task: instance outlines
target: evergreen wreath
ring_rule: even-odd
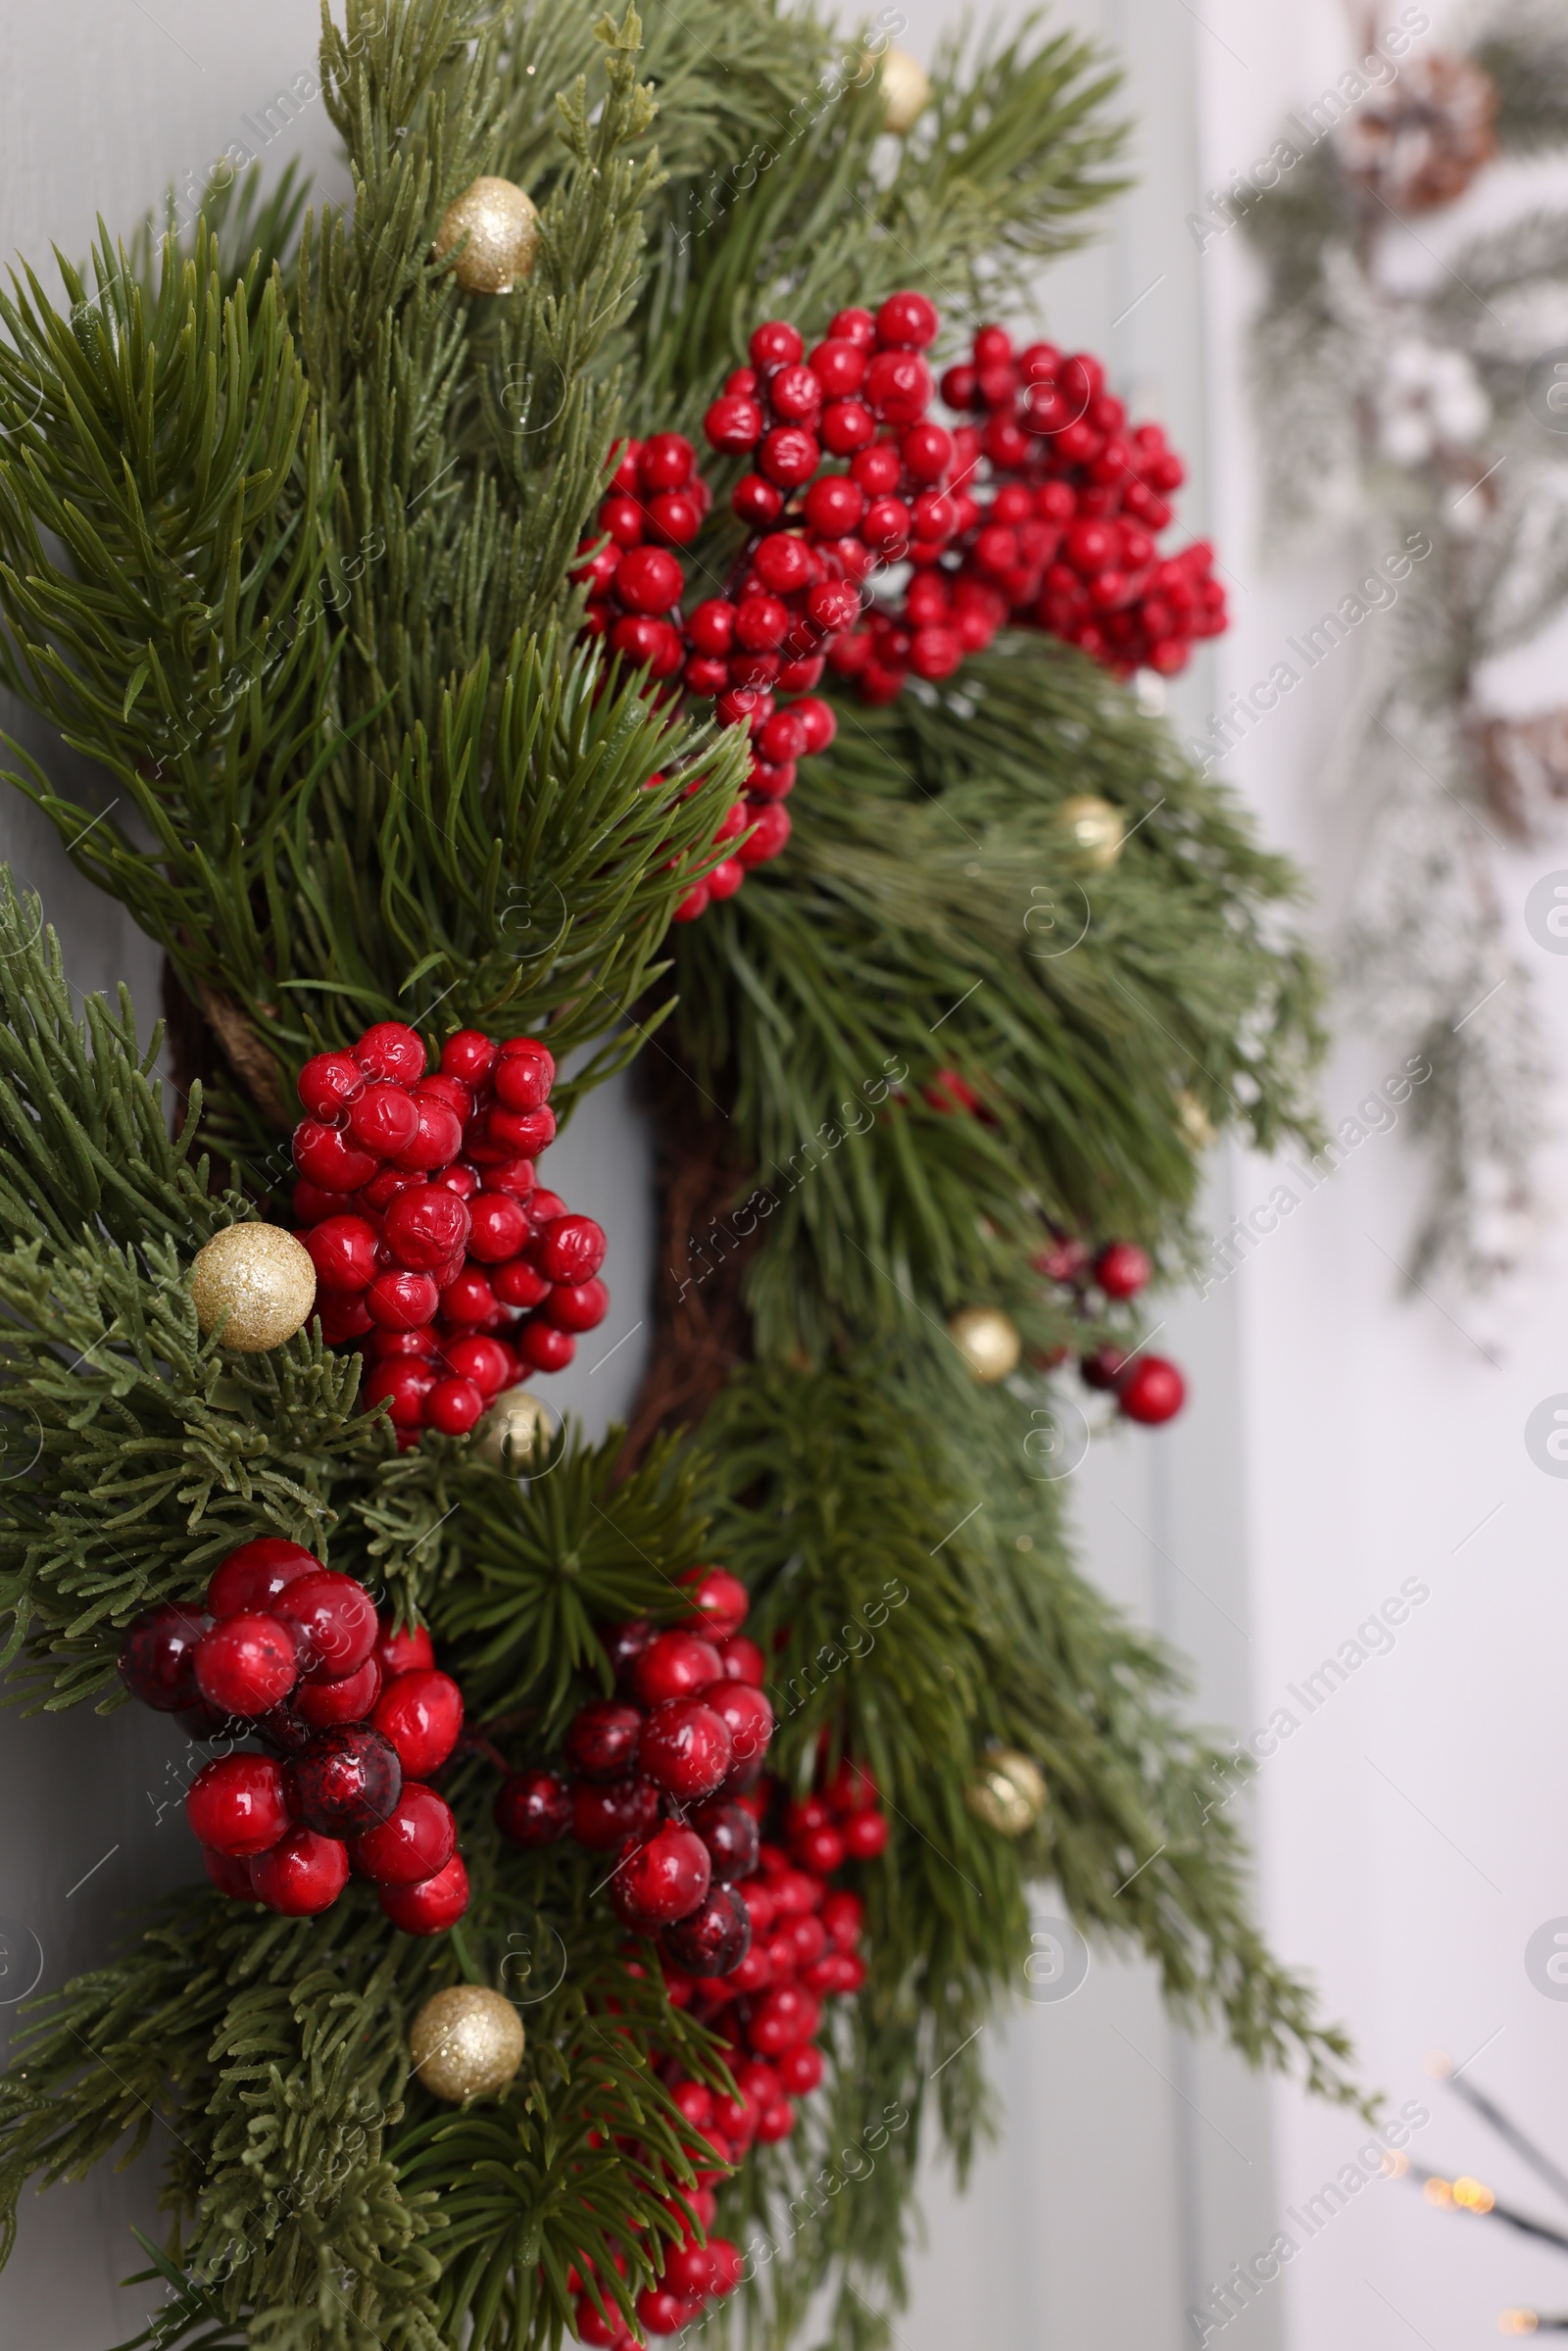
[[[1183,1724],[1180,1669],[1075,1573],[1041,1450],[1069,1415],[1049,1369],[1066,1353],[1134,1352],[1128,1282],[1088,1282],[1112,1235],[1180,1271],[1206,1127],[1234,1121],[1261,1147],[1304,1130],[1317,985],[1282,921],[1296,883],[1090,649],[1006,627],[956,670],[871,708],[828,684],[839,733],[800,767],[789,847],[690,925],[668,929],[747,774],[747,730],[677,710],[583,634],[582,546],[625,437],[697,430],[760,315],[782,307],[811,332],[916,280],[956,311],[996,314],[1115,185],[1114,73],[1069,35],[950,49],[908,122],[874,39],[845,68],[814,19],[741,0],[597,21],[580,1],[351,0],[322,36],[323,92],[354,172],[353,212],[217,190],[193,229],[100,245],[57,306],[30,272],[0,309],[0,670],[135,810],[135,827],[64,798],[36,763],[12,777],[167,956],[169,1028],[140,1039],[127,998],[74,1006],[37,901],[0,890],[0,1408],[32,1463],[0,1489],[6,1660],[36,1706],[122,1702],[117,1665],[195,1717],[283,1656],[287,1706],[336,1705],[327,1632],[380,1592],[370,1698],[339,1727],[440,1774],[466,1907],[443,1933],[354,1877],[302,1916],[215,1878],[165,1901],[116,1958],[38,2002],[0,2093],[0,2171],[9,2241],[21,2189],[139,2153],[157,2117],[172,2127],[148,2345],[476,2351],[669,2332],[737,2281],[710,2321],[782,2347],[830,2278],[834,2345],[868,2351],[890,2339],[920,2141],[938,2131],[962,2171],[989,2113],[974,2036],[1023,1976],[1030,1886],[1052,1877],[1083,1930],[1154,1957],[1175,2012],[1346,2100],[1348,2046],[1250,1923],[1228,1754]],[[478,1433],[404,1428],[363,1401],[361,1348],[381,1345],[329,1289],[360,1243],[311,1241],[322,1311],[246,1343],[192,1271],[302,1213],[286,1142],[305,1066],[412,1077],[433,1185],[455,1100],[469,1166],[534,1216],[533,1270],[558,1217],[482,1093],[422,1094],[423,1049],[557,1059],[556,1114],[638,1055],[657,1135],[666,1246],[650,1371],[631,1428],[600,1444],[500,1413],[518,1367],[499,1339]],[[763,1885],[865,1939],[823,2030],[823,2085],[763,2129],[723,1981],[684,1976],[604,1897],[604,1858],[561,1834],[560,1778],[627,1689],[679,1709],[644,1658],[690,1667],[707,1632],[772,1701],[765,1783],[737,1768],[738,1809],[783,1837]],[[535,1965],[511,2072],[438,2095],[409,2043],[434,1995],[514,1988],[521,1937]],[[509,293],[468,293],[449,210],[498,178],[532,244]],[[381,1705],[418,1676],[460,1688],[466,1727],[446,1760]],[[1011,1318],[1021,1366],[982,1381],[947,1325],[976,1306]],[[1091,917],[1071,953],[1043,948],[1039,910],[1082,902]],[[721,577],[734,524],[715,514],[688,560]],[[886,1829],[854,1834],[856,1775],[881,1794]],[[180,1106],[173,1136],[154,1063],[169,1051]]]

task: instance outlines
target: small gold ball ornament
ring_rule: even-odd
[[[537,210],[528,195],[513,182],[499,176],[482,175],[474,179],[445,210],[432,249],[435,259],[441,260],[466,237],[453,273],[465,292],[501,296],[512,292],[516,279],[529,277],[535,265],[539,233]]]
[[[1207,1112],[1200,1101],[1190,1091],[1183,1089],[1178,1091],[1176,1098],[1179,1123],[1184,1137],[1196,1154],[1205,1152],[1214,1142],[1214,1128]]]
[[[417,2012],[410,2033],[410,2053],[420,2083],[438,2098],[454,2103],[502,2090],[517,2073],[525,2045],[524,2029],[515,2007],[505,1994],[490,1987],[464,1984],[434,1994]]]
[[[976,1380],[992,1385],[1007,1377],[1017,1366],[1021,1352],[1020,1335],[1009,1317],[998,1307],[968,1307],[953,1315],[947,1327]]]
[[[1105,870],[1114,865],[1121,855],[1125,835],[1121,815],[1109,803],[1094,795],[1079,795],[1068,799],[1061,806],[1058,820],[1076,847],[1095,870]]]
[[[210,1336],[221,1321],[220,1346],[237,1352],[258,1353],[279,1347],[303,1327],[316,1303],[316,1270],[307,1249],[294,1235],[265,1223],[239,1223],[218,1232],[197,1253],[191,1269],[190,1290],[203,1336]]]
[[[514,1475],[525,1474],[537,1454],[543,1454],[559,1424],[550,1408],[520,1386],[504,1391],[486,1412],[475,1429],[472,1450],[481,1461]]]
[[[931,102],[932,86],[929,76],[917,59],[907,52],[897,47],[889,47],[882,59],[880,82],[883,101],[884,127],[889,132],[902,137],[909,131]]]
[[[990,1750],[982,1757],[980,1770],[965,1794],[970,1811],[990,1828],[1008,1838],[1022,1836],[1039,1821],[1047,1803],[1047,1788],[1043,1773],[1031,1757],[1016,1749],[1001,1747]]]

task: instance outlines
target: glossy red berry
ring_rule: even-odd
[[[779,487],[792,488],[809,480],[820,461],[820,447],[813,433],[803,425],[783,424],[774,427],[763,436],[757,462],[764,477]]]
[[[353,1056],[345,1053],[326,1053],[311,1056],[301,1069],[297,1085],[298,1096],[304,1109],[316,1120],[334,1124],[366,1089],[366,1076]]]
[[[482,1085],[492,1070],[498,1053],[495,1044],[481,1032],[474,1030],[460,1030],[448,1039],[442,1051],[440,1066],[442,1072],[472,1088]]]
[[[446,1166],[462,1149],[463,1123],[459,1113],[437,1094],[420,1088],[411,1097],[416,1113],[416,1128],[412,1141],[394,1155],[394,1164],[404,1171],[429,1174]]]
[[[499,1105],[491,1110],[486,1121],[487,1141],[510,1154],[535,1158],[554,1139],[556,1132],[556,1114],[546,1105],[529,1112],[511,1111]]]
[[[597,1279],[591,1279],[586,1284],[555,1286],[543,1303],[543,1317],[553,1328],[572,1334],[581,1334],[597,1327],[604,1321],[609,1308],[610,1295],[605,1285]]]
[[[1134,1244],[1118,1242],[1109,1245],[1099,1252],[1095,1260],[1095,1278],[1108,1297],[1118,1299],[1130,1298],[1148,1284],[1152,1271],[1151,1260],[1146,1252]]]
[[[822,444],[831,455],[854,458],[858,453],[868,450],[875,438],[876,422],[871,410],[861,399],[834,400],[824,411],[818,427]]]
[[[513,1774],[504,1782],[495,1798],[493,1810],[497,1828],[510,1842],[525,1850],[534,1850],[559,1841],[572,1826],[572,1795],[564,1784],[550,1773],[538,1770]]]
[[[383,1331],[412,1332],[431,1322],[440,1303],[438,1287],[430,1274],[401,1271],[378,1272],[364,1292],[364,1302],[370,1321]]]
[[[532,1369],[549,1372],[562,1370],[572,1361],[576,1345],[570,1335],[535,1317],[524,1325],[516,1341],[517,1350],[523,1361]]]
[[[898,292],[885,300],[876,314],[875,330],[879,345],[924,350],[935,340],[940,328],[940,315],[926,296],[912,291]]]
[[[374,1653],[386,1679],[417,1670],[433,1668],[435,1661],[433,1644],[428,1630],[420,1625],[395,1631],[390,1616],[383,1614],[378,1617],[378,1632]]]
[[[1186,1398],[1186,1382],[1178,1367],[1167,1359],[1152,1355],[1140,1355],[1115,1383],[1119,1408],[1126,1417],[1146,1425],[1160,1425],[1180,1412]]]
[[[833,1891],[825,1897],[820,1914],[824,1928],[832,1943],[841,1950],[852,1950],[858,1940],[862,1927],[864,1904],[858,1895],[847,1889]]]
[[[571,1828],[574,1838],[590,1850],[611,1851],[630,1837],[646,1834],[660,1818],[660,1790],[647,1779],[630,1778],[602,1785],[585,1782],[573,1788],[571,1800]]]
[[[783,2051],[813,2038],[820,2023],[820,2002],[812,1993],[795,1985],[782,1984],[763,1993],[756,2004],[746,2033],[751,2046],[765,2058],[780,2055]]]
[[[763,419],[761,408],[753,398],[739,395],[722,395],[709,406],[704,418],[704,433],[712,449],[725,453],[736,453],[753,448],[761,436]]]
[[[513,1383],[515,1367],[509,1348],[493,1337],[469,1336],[449,1342],[445,1351],[448,1367],[455,1376],[471,1381],[488,1399]]]
[[[348,1854],[355,1871],[381,1886],[410,1886],[423,1883],[444,1868],[456,1849],[456,1823],[450,1807],[440,1795],[421,1784],[407,1783],[390,1814],[378,1825],[354,1838]]]
[[[405,1150],[415,1137],[418,1124],[417,1108],[411,1095],[402,1087],[379,1080],[367,1084],[362,1080],[363,1092],[352,1102],[348,1113],[348,1133],[356,1145],[379,1157],[389,1157]]]
[[[243,1611],[221,1619],[201,1636],[194,1649],[194,1676],[201,1697],[226,1714],[247,1717],[263,1714],[286,1695],[298,1680],[302,1661],[292,1628],[275,1615]]]
[[[352,1214],[332,1214],[310,1228],[301,1236],[315,1267],[319,1292],[358,1293],[365,1291],[375,1277],[377,1266],[377,1235],[374,1227],[364,1217]]]
[[[767,390],[768,403],[777,417],[787,422],[810,422],[822,407],[824,387],[812,369],[801,362],[780,367],[769,379]]]
[[[842,1823],[841,1828],[846,1857],[857,1860],[870,1860],[885,1850],[889,1835],[889,1823],[886,1815],[878,1810],[867,1809],[847,1816]]]
[[[308,1575],[292,1580],[277,1597],[273,1608],[294,1635],[299,1647],[302,1670],[312,1678],[337,1680],[358,1671],[371,1655],[379,1633],[374,1605],[365,1588],[351,1577],[318,1566]]]
[[[838,400],[855,393],[863,380],[868,354],[860,345],[845,337],[828,336],[809,353],[809,366],[827,399]]]
[[[312,1730],[320,1730],[336,1724],[361,1722],[368,1717],[379,1695],[383,1678],[382,1669],[374,1655],[355,1672],[338,1680],[310,1680],[299,1683],[292,1696],[290,1711]]]
[[[868,366],[864,394],[875,415],[884,422],[895,425],[911,425],[923,416],[934,390],[928,367],[915,351],[903,349],[879,349]]]
[[[485,1394],[473,1381],[457,1376],[435,1381],[423,1398],[423,1424],[444,1436],[455,1437],[469,1434],[482,1416],[485,1405]]]
[[[632,1669],[632,1686],[638,1699],[648,1708],[675,1699],[697,1696],[723,1679],[722,1663],[717,1650],[710,1641],[684,1630],[660,1633],[641,1653]]]
[[[743,1635],[735,1635],[721,1644],[721,1654],[726,1678],[760,1689],[765,1679],[765,1659],[760,1645]]]
[[[735,1767],[742,1768],[760,1761],[770,1740],[774,1726],[772,1708],[760,1690],[727,1678],[707,1693],[705,1703],[719,1715],[729,1733]]]
[[[653,434],[643,445],[639,461],[640,487],[649,492],[679,490],[690,480],[695,466],[695,451],[693,445],[684,435],[674,432]]]
[[[437,1274],[465,1249],[471,1226],[467,1203],[453,1192],[440,1187],[425,1185],[400,1193],[387,1208],[383,1224],[383,1239],[396,1263],[407,1271]]]
[[[648,1837],[627,1843],[611,1882],[611,1900],[617,1914],[626,1925],[644,1933],[685,1918],[708,1898],[712,1865],[706,1845],[691,1830],[667,1823]]]
[[[381,1910],[395,1926],[407,1933],[423,1935],[445,1932],[458,1922],[466,1910],[469,1893],[467,1874],[461,1855],[455,1853],[439,1873],[419,1885],[410,1887],[383,1886],[379,1895]]]
[[[395,1429],[414,1430],[424,1426],[424,1401],[435,1383],[435,1375],[423,1359],[395,1357],[378,1360],[362,1389],[367,1410],[384,1402]]]
[[[491,1286],[498,1300],[507,1305],[526,1309],[539,1305],[551,1295],[552,1286],[548,1279],[519,1257],[497,1267],[491,1278]]]
[[[842,1866],[846,1858],[847,1848],[844,1837],[839,1829],[831,1825],[822,1825],[806,1832],[795,1843],[793,1849],[802,1866],[814,1874],[826,1877]]]
[[[726,1641],[739,1631],[749,1612],[750,1596],[745,1584],[721,1567],[697,1567],[686,1572],[679,1581],[691,1596],[691,1614],[684,1621],[688,1628],[700,1628],[709,1639],[716,1642]]]
[[[386,1685],[371,1716],[372,1724],[396,1748],[405,1779],[425,1782],[451,1754],[463,1727],[464,1707],[460,1687],[448,1676],[436,1670],[420,1669],[400,1673]]]
[[[659,1706],[645,1719],[639,1744],[641,1769],[655,1784],[681,1801],[695,1801],[711,1794],[728,1775],[734,1760],[730,1732],[719,1713],[703,1700],[685,1699]],[[744,1686],[724,1684],[710,1695],[718,1696],[742,1690]]]
[[[195,1706],[200,1697],[193,1665],[197,1646],[208,1631],[208,1616],[178,1603],[165,1603],[142,1612],[125,1629],[119,1647],[118,1668],[122,1681],[134,1698],[159,1712],[175,1712]]]
[[[805,347],[798,330],[788,321],[775,319],[761,322],[753,331],[749,339],[749,354],[753,367],[760,371],[791,365],[801,360]]]
[[[345,1135],[336,1128],[307,1118],[296,1126],[292,1140],[293,1158],[301,1174],[322,1191],[335,1195],[356,1191],[375,1174],[378,1163],[374,1156],[350,1143]]]
[[[783,2090],[793,2096],[806,2096],[819,2086],[824,2073],[824,2060],[820,2048],[808,2043],[802,2043],[781,2052],[777,2062],[777,2072]]]
[[[270,1757],[240,1752],[218,1758],[204,1767],[192,1784],[185,1800],[186,1819],[199,1842],[229,1857],[248,1857],[264,1851],[285,1834],[291,1825],[281,1767]]]
[[[341,1839],[297,1826],[273,1845],[256,1856],[249,1866],[254,1895],[274,1911],[289,1917],[317,1916],[331,1906],[343,1889],[349,1875],[349,1855]]]
[[[424,1075],[426,1064],[425,1049],[417,1034],[406,1024],[397,1022],[375,1023],[364,1032],[353,1050],[354,1058],[366,1073],[403,1086],[411,1086]]]

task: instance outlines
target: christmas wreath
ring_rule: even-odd
[[[1083,1930],[1151,1953],[1176,2009],[1342,2097],[1347,2047],[1250,1924],[1225,1756],[1182,1724],[1177,1667],[1073,1571],[1059,1501],[1075,1372],[1135,1422],[1178,1409],[1182,1376],[1139,1343],[1136,1298],[1182,1264],[1203,1143],[1227,1119],[1264,1145],[1303,1126],[1315,981],[1277,920],[1294,882],[1125,687],[1223,622],[1205,549],[1158,553],[1181,468],[1154,427],[1132,427],[1095,361],[985,325],[933,388],[939,305],[994,316],[1115,182],[1110,71],[1068,36],[951,53],[931,80],[876,36],[837,63],[818,24],[744,0],[611,24],[580,7],[353,0],[322,37],[322,87],[354,172],[352,211],[217,189],[194,228],[101,247],[56,304],[31,273],[0,307],[0,668],[121,801],[84,808],[32,763],[12,778],[165,953],[168,1029],[140,1038],[128,1001],[74,1003],[36,900],[0,890],[0,1408],[28,1464],[0,1488],[0,1573],[14,1684],[38,1706],[146,1704],[186,1740],[193,1875],[107,1963],[39,2000],[0,2091],[3,2204],[171,2131],[148,2343],[429,2351],[665,2337],[735,2312],[757,2341],[790,2342],[828,2277],[837,2345],[886,2341],[922,2136],[966,2158],[988,2110],[975,2037],[1030,1956],[1028,1887],[1050,1877]],[[593,1445],[544,1399],[615,1284],[615,1240],[548,1187],[556,1120],[636,1056],[658,1140],[663,1243],[648,1373],[631,1426]]]

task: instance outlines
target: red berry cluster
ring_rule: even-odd
[[[174,1714],[194,1739],[257,1737],[264,1752],[232,1751],[208,1762],[189,1787],[185,1810],[215,1886],[231,1899],[256,1900],[288,1917],[312,1917],[331,1906],[353,1870],[376,1885],[384,1914],[406,1932],[430,1935],[451,1927],[466,1908],[469,1887],[450,1807],[425,1782],[450,1755],[463,1725],[463,1699],[457,1684],[438,1670],[427,1632],[393,1633],[355,1579],[329,1570],[300,1544],[265,1537],[238,1547],[215,1570],[202,1611],[167,1602],[136,1617],[122,1636],[118,1668],[130,1694],[154,1709]]]
[[[602,1227],[536,1183],[535,1160],[554,1138],[557,1123],[548,1102],[556,1066],[548,1048],[528,1037],[497,1043],[467,1029],[447,1039],[436,1074],[426,1075],[426,1048],[412,1027],[385,1021],[368,1028],[350,1052],[323,1053],[305,1062],[297,1086],[306,1115],[294,1130],[294,1211],[316,1269],[323,1337],[330,1343],[361,1341],[373,1366],[364,1391],[368,1404],[386,1402],[401,1445],[413,1445],[420,1427],[457,1437],[471,1430],[494,1396],[540,1371],[558,1371],[572,1361],[576,1335],[598,1326],[608,1310],[609,1293],[597,1276],[607,1249]]]
[[[740,888],[748,868],[779,855],[792,829],[782,799],[795,781],[794,760],[831,740],[835,724],[825,703],[808,698],[776,710],[772,694],[754,691],[765,685],[802,697],[821,677],[821,659],[784,661],[776,651],[784,630],[769,638],[770,615],[760,608],[740,617],[726,598],[702,600],[683,617],[679,609],[687,579],[675,548],[689,543],[711,505],[711,493],[696,470],[696,451],[684,435],[666,432],[618,446],[611,487],[598,512],[600,543],[585,539],[576,575],[590,588],[584,626],[631,663],[648,665],[653,691],[672,699],[680,686],[693,695],[716,697],[722,724],[747,723],[758,744],[747,795],[729,807],[715,831],[714,845],[734,844],[717,865],[680,900],[673,918],[686,921]]]
[[[1186,1382],[1178,1366],[1166,1358],[1139,1350],[1130,1353],[1110,1345],[1101,1345],[1080,1357],[1080,1374],[1090,1388],[1112,1393],[1123,1415],[1144,1425],[1158,1425],[1176,1416],[1186,1400]],[[1077,1238],[1057,1237],[1030,1259],[1034,1270],[1059,1286],[1070,1289],[1086,1312],[1093,1289],[1112,1302],[1127,1302],[1146,1287],[1152,1270],[1149,1255],[1135,1244],[1117,1241],[1096,1249]],[[1062,1361],[1067,1350],[1061,1347],[1050,1362]]]
[[[594,1851],[618,1853],[610,1898],[628,1927],[659,1938],[666,1989],[675,2005],[691,2007],[729,2042],[738,2096],[725,2099],[666,2067],[666,2083],[692,2131],[699,2187],[687,2196],[706,2231],[716,2217],[711,2188],[756,2141],[776,2142],[795,2129],[795,2099],[817,2087],[824,2066],[816,2041],[825,1996],[858,1991],[866,1971],[858,1951],[863,1905],[853,1891],[831,1889],[829,1878],[848,1861],[873,1859],[886,1845],[889,1829],[870,1777],[846,1761],[819,1794],[796,1803],[759,1768],[774,1723],[761,1688],[763,1653],[740,1632],[747,1608],[746,1589],[723,1569],[694,1570],[692,1617],[667,1632],[637,1621],[606,1634],[618,1695],[581,1708],[566,1737],[571,1779],[537,1770],[513,1774],[496,1796],[496,1819],[505,1837],[525,1850],[551,1845],[569,1834]],[[711,2236],[701,2246],[690,2231],[666,2257],[662,2284],[637,2296],[638,2320],[649,2334],[672,2334],[693,2321],[707,2297],[731,2291],[741,2273],[734,2247]],[[637,2337],[598,2311],[576,2276],[578,2338],[621,2350]]]
[[[954,500],[958,510],[958,531],[937,563],[908,548],[918,568],[898,611],[874,613],[867,627],[830,649],[828,661],[874,702],[893,699],[909,669],[929,679],[947,675],[1008,621],[1034,625],[1072,643],[1124,677],[1145,665],[1169,675],[1185,667],[1193,640],[1220,633],[1227,623],[1224,591],[1212,575],[1212,549],[1202,540],[1162,558],[1154,540],[1172,517],[1167,493],[1181,484],[1185,470],[1156,423],[1127,429],[1125,406],[1106,391],[1101,362],[1040,341],[1016,352],[1004,328],[990,324],[977,331],[969,360],[945,371],[940,388],[950,408],[984,419],[954,431]]]

